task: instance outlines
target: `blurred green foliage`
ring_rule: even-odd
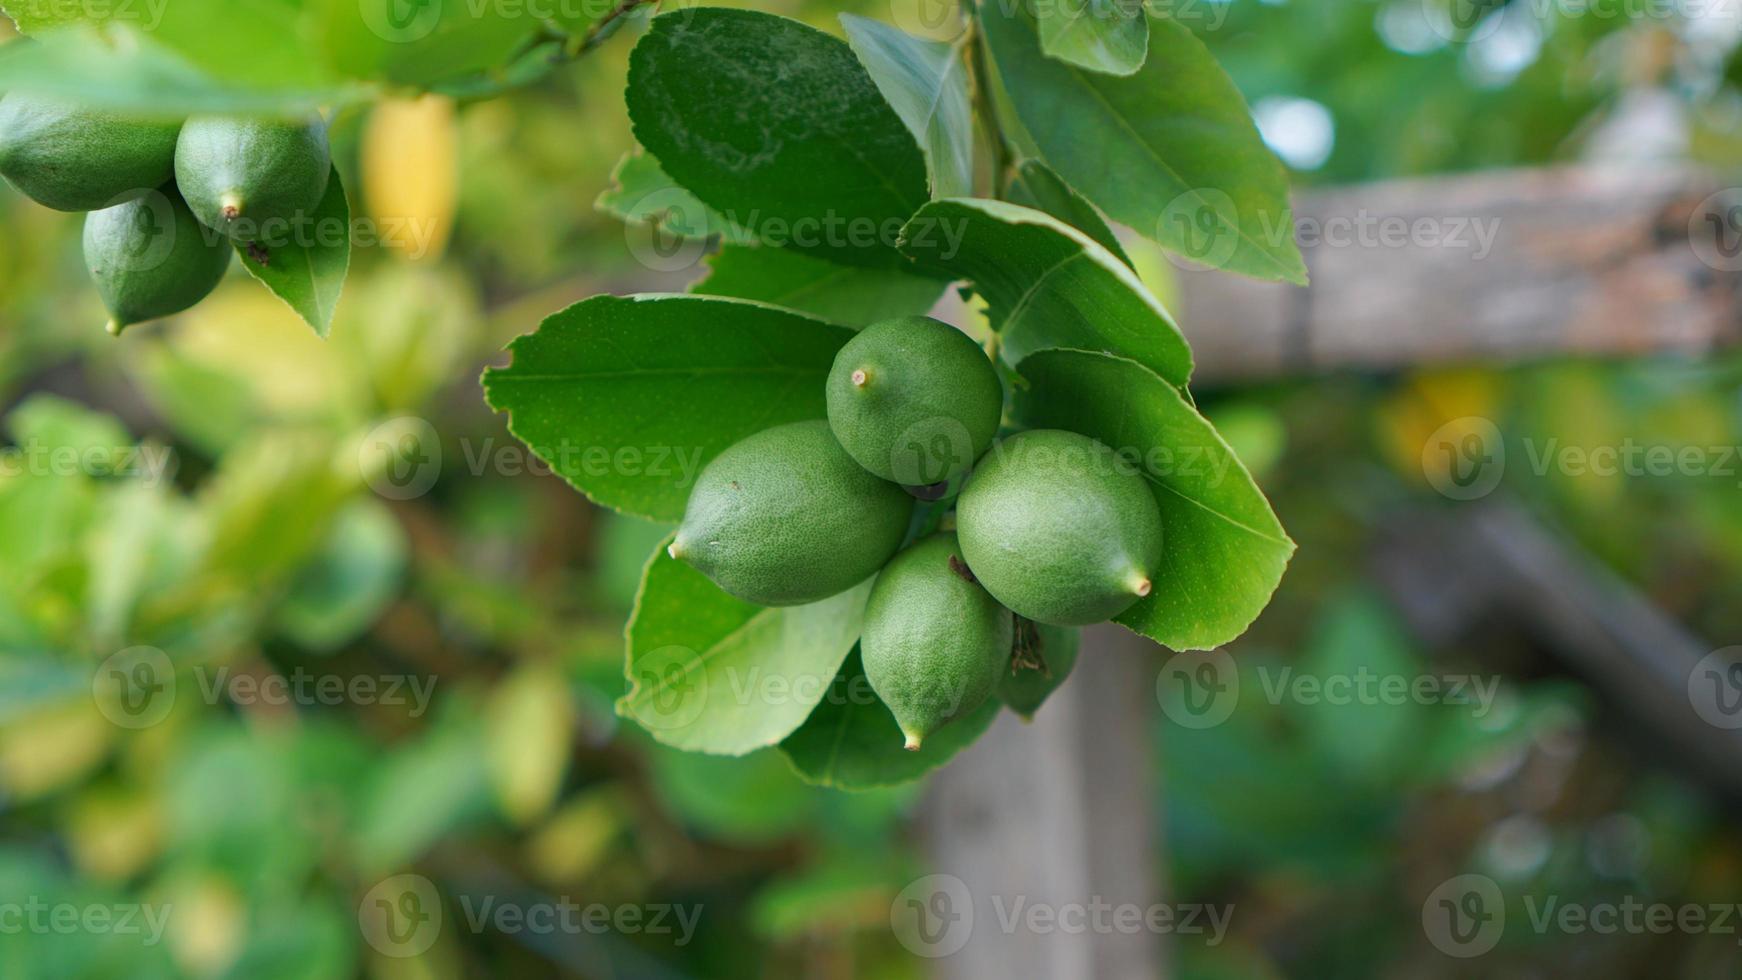
[[[364,249],[325,343],[263,292],[236,281],[177,322],[110,339],[78,258],[78,222],[0,191],[0,384],[6,408],[0,487],[0,895],[88,907],[170,908],[159,943],[137,934],[43,931],[0,940],[4,977],[673,976],[921,976],[887,930],[890,898],[923,867],[907,833],[918,790],[847,794],[803,786],[772,751],[733,760],[672,753],[617,722],[610,705],[624,690],[621,629],[644,561],[666,529],[602,513],[527,461],[478,395],[477,371],[541,315],[589,292],[678,287],[704,270],[658,276],[633,263],[621,222],[592,208],[630,144],[621,96],[628,45],[621,38],[521,89],[458,101],[455,233],[444,258],[416,262]],[[1381,513],[1435,502],[1421,472],[1420,445],[1442,423],[1474,414],[1494,418],[1511,437],[1608,446],[1632,436],[1679,447],[1742,444],[1735,360],[1662,360],[1320,381],[1204,395],[1205,406],[1258,476],[1301,546],[1275,606],[1236,651],[1243,685],[1261,690],[1266,670],[1500,675],[1502,695],[1484,717],[1451,704],[1341,711],[1247,697],[1226,724],[1200,731],[1161,719],[1165,826],[1179,901],[1239,901],[1234,934],[1220,947],[1179,944],[1190,976],[1453,976],[1421,937],[1421,886],[1469,868],[1576,900],[1731,901],[1742,889],[1742,858],[1720,802],[1620,736],[1613,708],[1512,633],[1479,648],[1422,649],[1379,598],[1364,561]],[[1742,113],[1731,33],[1675,20],[1576,15],[1556,6],[1497,3],[1501,41],[1450,42],[1418,24],[1415,0],[1218,0],[1181,19],[1206,38],[1263,117],[1270,99],[1313,100],[1333,129],[1300,181],[1327,183],[1571,159],[1599,152],[1606,129],[1651,104],[1684,139],[1669,155],[1722,161],[1733,154]],[[1576,476],[1512,469],[1505,484],[1698,634],[1718,641],[1742,633],[1742,517],[1734,479]],[[694,902],[708,909],[691,944],[649,934],[540,945],[527,935],[450,929],[418,958],[381,956],[357,930],[358,902],[382,879],[409,870],[467,889],[614,903]],[[1739,955],[1722,936],[1538,936],[1520,927],[1485,966],[1559,974],[1734,976]],[[102,664],[141,645],[161,652],[174,667],[177,691],[162,720],[137,730],[114,722],[91,694]],[[399,682],[401,694],[284,704],[246,695],[245,677]],[[348,185],[368,195],[357,148],[371,110],[354,103],[335,120],[335,152]],[[828,27],[842,7],[891,20],[886,4],[760,4]],[[392,479],[440,456],[427,492],[402,498]],[[1167,266],[1136,245],[1133,258],[1165,296]],[[914,30],[924,21],[899,2],[892,20]]]

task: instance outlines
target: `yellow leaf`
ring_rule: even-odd
[[[529,865],[541,879],[553,885],[580,880],[594,871],[608,854],[626,826],[625,802],[614,788],[606,788],[586,793],[565,804],[526,843]]]
[[[140,792],[115,789],[97,789],[84,794],[73,806],[65,825],[72,858],[82,871],[94,877],[115,880],[131,877],[157,855],[161,839],[161,820],[154,798]]]
[[[93,698],[83,697],[60,706],[32,713],[0,730],[0,784],[18,799],[28,799],[47,794],[77,782],[95,768],[105,757],[116,732],[115,726],[101,715]]]
[[[414,99],[387,100],[377,105],[368,120],[361,142],[362,190],[366,208],[375,225],[369,231],[386,247],[410,260],[432,260],[441,256],[451,232],[458,194],[458,153],[454,103],[445,96],[427,95]]]
[[[492,694],[487,713],[487,733],[491,783],[500,806],[509,818],[523,825],[547,812],[559,791],[569,756],[574,717],[566,679],[554,668],[536,665],[521,668],[500,683]]]

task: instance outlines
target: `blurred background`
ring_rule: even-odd
[[[80,220],[0,194],[0,896],[54,908],[174,909],[157,931],[17,929],[0,920],[0,976],[13,977],[926,977],[934,970],[890,929],[891,901],[930,866],[918,824],[929,785],[853,794],[803,785],[774,751],[728,760],[667,751],[611,711],[623,689],[622,632],[642,566],[665,529],[603,512],[533,462],[482,402],[478,373],[543,316],[590,293],[680,289],[706,268],[648,269],[649,231],[594,208],[631,141],[622,103],[628,36],[525,88],[477,98],[420,97],[339,113],[334,153],[358,211],[420,229],[417,246],[360,248],[328,341],[240,273],[190,313],[110,339],[79,254]],[[1630,686],[1671,650],[1707,655],[1742,641],[1742,460],[1718,458],[1742,442],[1742,359],[1642,352],[1641,356],[1357,372],[1204,387],[1196,395],[1259,479],[1300,548],[1270,610],[1228,654],[1244,694],[1211,724],[1165,699],[1152,714],[1157,860],[1170,902],[1232,907],[1226,933],[1171,936],[1170,962],[1185,977],[1738,976],[1742,916],[1694,929],[1538,927],[1518,895],[1591,910],[1635,902],[1712,909],[1742,900],[1737,773],[1724,726],[1630,704]],[[1592,161],[1730,167],[1742,145],[1742,12],[1736,4],[1493,2],[1454,40],[1437,0],[1170,0],[1223,60],[1304,191],[1426,175]],[[402,872],[525,906],[556,902],[674,909],[667,925],[557,935],[523,928],[447,928],[419,956],[389,956],[357,927],[359,902]],[[1424,901],[1441,881],[1482,874],[1509,896],[1505,936],[1471,970],[1424,921]],[[203,668],[141,726],[121,724],[90,695],[92,672],[156,653]],[[1486,419],[1514,461],[1472,507],[1423,450]],[[1527,465],[1534,452],[1634,445],[1699,450],[1707,465],[1657,469]],[[1463,692],[1333,701],[1290,684],[1362,676],[1464,679]],[[926,30],[918,2],[757,3],[831,30],[843,8]],[[1127,238],[1145,279],[1164,298],[1178,295],[1180,270],[1138,237]],[[404,443],[411,486],[357,461],[383,432]]]

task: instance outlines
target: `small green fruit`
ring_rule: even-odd
[[[998,689],[1000,700],[1026,720],[1031,719],[1049,695],[1062,684],[1074,666],[1080,647],[1080,631],[1076,628],[1034,623],[1026,620],[1019,623],[1011,667],[1001,678]]]
[[[859,464],[880,477],[908,486],[928,486],[952,481],[964,475],[995,438],[1002,412],[1002,388],[991,362],[976,343],[960,331],[933,319],[913,315],[868,326],[839,350],[827,383],[828,419],[837,439]]]
[[[698,477],[669,553],[705,573],[726,592],[747,601],[770,606],[796,605],[821,600],[861,583],[883,566],[902,544],[914,503],[899,486],[877,479],[855,463],[837,443],[826,422],[816,420],[778,426],[743,439],[710,462]]]
[[[170,183],[161,188],[134,200],[88,214],[83,229],[83,248],[86,264],[111,317],[106,329],[116,334],[131,324],[166,316],[189,308],[210,293],[224,276],[233,250],[228,239],[202,226]]]
[[[0,175],[25,195],[50,208],[69,212],[101,209],[144,194],[164,184],[171,176],[180,121],[142,120],[111,112],[82,108],[72,103],[13,92],[0,99]]]
[[[322,200],[332,170],[326,127],[319,118],[297,122],[207,116],[190,118],[182,128],[175,151],[175,176],[180,190],[201,222],[243,242],[273,242],[291,235],[297,222],[306,220]]]
[[[957,503],[957,531],[969,566],[991,594],[1017,614],[1037,622],[1079,627],[1113,618],[1151,591],[1152,577],[1162,557],[1162,524],[1158,506],[1146,480],[1109,448],[1086,436],[1057,430],[1035,430],[1017,434],[1001,442],[977,465]]]
[[[894,714],[910,750],[917,750],[925,738],[949,721],[976,709],[992,694],[1010,668],[1014,616],[975,581],[961,555],[955,534],[943,533],[924,540],[898,555],[880,574],[869,599],[861,645],[864,669],[873,689]]]

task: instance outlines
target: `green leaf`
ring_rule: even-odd
[[[717,235],[725,242],[740,244],[754,244],[755,236],[707,207],[668,176],[652,156],[638,148],[623,157],[612,174],[613,186],[602,193],[595,203],[595,207],[628,223],[651,223],[673,235],[686,238],[705,239]]]
[[[707,837],[739,844],[769,845],[800,831],[816,816],[819,792],[800,781],[775,749],[760,750],[741,757],[714,756],[652,747],[647,754],[653,784],[670,811]]]
[[[1133,271],[1089,236],[1040,211],[992,200],[961,199],[934,202],[921,210],[903,231],[903,251],[922,263],[970,280],[989,305],[988,315],[994,328],[1002,331],[1005,356],[1014,364],[1035,351],[1061,347],[1105,351],[1134,359],[1176,385],[1186,385],[1192,370],[1191,352],[1172,317],[1147,291]]]
[[[1044,0],[1034,5],[1041,46],[1046,55],[1079,67],[1115,75],[1129,75],[1139,70],[1147,57],[1150,31],[1141,0]]]
[[[474,0],[306,0],[311,33],[328,61],[349,76],[384,80],[405,85],[422,86],[504,66],[531,35],[541,27],[542,4],[481,3]]]
[[[642,295],[628,297],[596,296],[552,315],[534,332],[512,342],[513,364],[485,372],[483,380],[487,401],[496,410],[510,413],[508,428],[556,472],[598,504],[657,521],[680,521],[693,479],[709,460],[747,435],[784,423],[825,417],[824,384],[836,353],[853,332],[798,313],[746,301],[683,295]]]
[[[945,283],[895,270],[871,269],[839,265],[789,250],[760,247],[728,246],[710,259],[711,275],[690,288],[696,293],[761,301],[815,315],[831,321],[857,327],[900,316],[923,314],[932,308],[946,287]]]
[[[1138,73],[1125,77],[1101,74],[1045,56],[1030,18],[1006,6],[982,2],[980,22],[1004,89],[1047,163],[1110,216],[1197,262],[1262,278],[1306,283],[1306,269],[1294,240],[1286,170],[1262,141],[1239,92],[1203,44],[1188,29],[1172,21],[1152,18],[1149,56]]]
[[[308,221],[297,223],[276,242],[268,231],[260,242],[236,246],[246,270],[288,305],[322,337],[327,336],[350,263],[350,213],[338,171],[334,167],[323,198]]]
[[[1007,193],[1007,199],[1014,203],[1047,213],[1087,235],[1131,268],[1135,266],[1100,212],[1045,164],[1037,160],[1027,160],[1020,165]]]
[[[1033,654],[1045,665],[1044,669],[1029,667],[1018,668],[1001,677],[997,696],[1009,707],[1025,719],[1032,719],[1047,698],[1065,682],[1074,666],[1080,649],[1080,629],[1046,624],[1030,624],[1038,635],[1038,649]]]
[[[334,527],[313,559],[299,569],[276,609],[276,627],[303,648],[321,652],[333,651],[358,637],[375,622],[398,591],[406,562],[407,540],[394,514],[378,499],[364,498],[349,504],[335,516]]]
[[[178,0],[163,2],[64,3],[57,0],[9,0],[5,5],[25,33],[40,36],[60,28],[77,27],[88,41],[125,60],[129,49],[146,45],[170,54],[210,78],[261,88],[327,85],[338,81],[317,51],[306,44],[299,6],[279,0]]]
[[[1017,393],[1016,414],[1030,427],[1066,429],[1094,437],[1140,464],[1154,491],[1164,522],[1164,557],[1151,594],[1116,619],[1122,624],[1176,650],[1212,649],[1238,637],[1262,611],[1277,586],[1295,547],[1251,477],[1211,426],[1173,386],[1135,361],[1093,352],[1052,349],[1026,358],[1017,369],[1029,386]]]
[[[925,159],[917,143],[845,43],[793,20],[752,11],[700,8],[657,16],[631,55],[627,102],[636,137],[670,176],[719,213],[753,230],[768,245],[787,245],[846,264],[888,268],[906,265],[892,245],[896,229],[928,198]]]
[[[765,608],[731,597],[696,569],[669,556],[666,539],[648,566],[629,626],[626,673],[632,687],[617,703],[618,714],[635,720],[658,741],[679,749],[722,755],[741,755],[775,744],[799,727],[824,695],[845,657],[858,639],[872,579],[834,597],[802,606]]]
[[[1348,778],[1382,788],[1410,773],[1421,753],[1431,724],[1456,712],[1474,709],[1446,704],[1429,706],[1417,700],[1356,696],[1344,703],[1288,701],[1284,705],[1294,716],[1302,738]],[[1376,596],[1356,591],[1325,604],[1307,642],[1304,654],[1285,671],[1322,685],[1333,679],[1355,679],[1361,677],[1413,679],[1427,675],[1426,666],[1395,618]]]
[[[888,786],[916,780],[944,763],[973,742],[988,728],[1002,705],[995,698],[930,735],[917,751],[904,750],[904,738],[892,714],[871,688],[864,673],[859,650],[855,647],[829,688],[828,694],[798,730],[779,744],[800,776],[813,783],[851,790]]]
[[[112,29],[108,39],[83,26],[45,32],[32,41],[0,45],[0,91],[19,90],[78,101],[86,105],[155,116],[176,116],[194,113],[224,113],[303,116],[321,109],[359,102],[372,96],[371,87],[339,81],[316,84],[271,83],[268,79],[220,80],[192,65],[186,59],[149,36],[121,28]]]
[[[883,22],[843,13],[840,17],[848,41],[886,101],[893,107],[925,153],[932,197],[970,196],[973,192],[973,160],[974,134],[964,59],[955,45],[916,38]]]

